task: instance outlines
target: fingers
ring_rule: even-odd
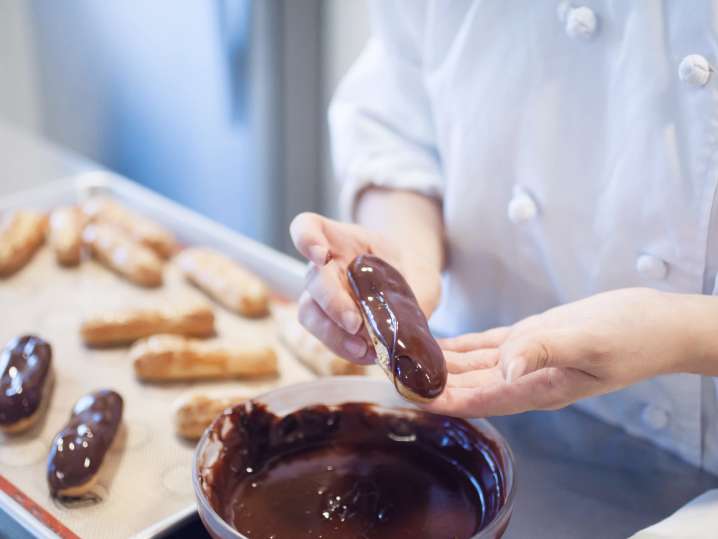
[[[368,346],[366,341],[363,337],[349,334],[331,320],[311,297],[304,291],[299,301],[299,310],[298,315],[300,323],[311,333],[324,343],[332,352],[353,362],[363,364],[372,364],[375,358],[373,348]]]
[[[526,375],[512,383],[506,383],[498,368],[450,376],[449,383],[443,394],[430,403],[419,405],[428,411],[458,417],[485,417],[506,415],[533,410],[558,409],[582,397],[597,393],[597,385],[595,379],[579,370],[549,367]]]
[[[499,362],[500,367],[507,382],[512,382],[527,374],[549,367],[579,368],[593,353],[587,345],[586,336],[572,331],[554,331],[536,334],[507,341],[501,346]]]
[[[355,335],[362,326],[362,319],[355,302],[349,294],[345,276],[336,263],[331,262],[323,267],[311,266],[306,278],[305,290],[324,312],[327,317],[350,334]]]
[[[513,397],[516,389],[509,384],[484,388],[468,387],[449,387],[433,402],[420,406],[428,411],[456,417],[473,418],[497,416],[518,413],[537,408],[534,404],[533,397],[529,403]]]
[[[500,327],[478,333],[470,333],[453,338],[437,340],[444,353],[449,373],[457,374],[495,366],[499,360],[499,345],[504,342],[510,330],[508,327]]]
[[[499,360],[499,348],[486,348],[463,353],[459,353],[448,350],[443,350],[448,372],[453,374],[457,374],[496,366]]]
[[[447,339],[442,339],[438,341],[442,349],[457,352],[467,352],[482,348],[495,348],[502,344],[508,335],[511,327],[499,327],[477,333],[470,333]]]
[[[297,250],[305,257],[316,265],[321,266],[325,265],[331,258],[330,246],[323,227],[325,219],[316,213],[305,212],[296,216],[292,221],[290,228],[290,235]]]
[[[355,334],[361,329],[362,321],[358,308],[349,293],[344,273],[345,268],[332,259],[330,234],[336,236],[340,227],[345,226],[328,220],[314,213],[303,213],[295,217],[290,226],[290,234],[298,251],[312,262],[307,276],[306,289],[313,299],[330,319],[350,334]],[[352,244],[351,234],[347,234],[341,241]],[[328,223],[333,226],[327,228]]]

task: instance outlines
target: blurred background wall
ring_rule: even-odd
[[[337,189],[331,174],[326,127],[326,108],[335,86],[361,50],[369,34],[366,0],[169,0],[106,2],[75,0],[70,3],[51,0],[0,0],[0,121],[30,132],[77,152],[261,241],[289,251],[286,224],[297,211],[311,210],[334,215]],[[22,178],[0,178],[0,194],[29,186]]]

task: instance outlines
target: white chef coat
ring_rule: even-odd
[[[373,37],[337,91],[329,113],[336,170],[345,183],[343,205],[349,209],[358,191],[370,184],[410,189],[442,198],[449,254],[442,306],[432,322],[442,331],[454,334],[508,324],[554,306],[615,288],[642,286],[684,293],[714,293],[718,261],[718,205],[715,200],[718,171],[718,76],[711,66],[718,65],[718,1],[677,2],[590,0],[577,2],[506,0],[377,0],[372,6]],[[715,379],[680,373],[658,377],[613,394],[582,401],[579,406],[718,474],[718,411]]]

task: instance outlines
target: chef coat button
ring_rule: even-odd
[[[687,56],[680,62],[678,70],[679,78],[683,81],[696,86],[704,86],[710,80],[712,69],[708,61],[704,56],[696,54],[692,54]]]
[[[665,278],[668,271],[668,267],[665,261],[658,257],[652,255],[644,254],[639,256],[636,262],[636,269],[640,274],[649,279],[656,280],[660,280]]]
[[[571,7],[565,10],[565,31],[569,37],[574,38],[589,39],[595,34],[598,22],[594,11],[588,7],[584,6],[578,7]]]
[[[508,205],[507,212],[509,220],[513,223],[517,224],[525,222],[535,218],[538,213],[538,206],[529,193],[526,192],[523,188],[515,187],[513,191],[513,196]]]
[[[650,404],[647,404],[643,409],[641,413],[641,419],[647,427],[653,430],[660,430],[665,428],[669,422],[669,412],[658,406]]]

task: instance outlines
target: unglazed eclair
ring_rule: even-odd
[[[94,196],[85,202],[82,207],[83,212],[91,222],[101,222],[109,224],[121,229],[131,238],[151,249],[157,254],[164,258],[170,257],[176,249],[177,242],[173,234],[157,223],[105,196]]]
[[[445,387],[447,379],[447,370],[443,353],[430,331],[427,320],[408,284],[399,271],[378,257],[366,254],[358,256],[351,262],[347,271],[348,280],[363,317],[366,328],[376,352],[377,361],[401,395],[410,400],[420,402],[429,401],[439,396]]]
[[[59,264],[66,266],[74,266],[80,263],[82,254],[82,233],[85,222],[84,216],[82,212],[79,208],[71,206],[65,206],[54,209],[51,213],[49,219],[48,242]]]
[[[209,337],[215,334],[215,320],[213,311],[209,306],[198,304],[156,307],[140,307],[110,311],[93,315],[84,320],[81,326],[80,331],[83,341],[89,346],[110,346],[131,343],[141,338],[157,334],[175,334],[196,337]]]
[[[95,223],[87,226],[83,233],[83,241],[89,247],[92,254],[100,263],[136,284],[147,287],[153,287],[160,286],[163,281],[163,262],[152,250],[136,242],[121,229],[105,223]]]
[[[37,211],[25,210],[11,211],[4,215],[0,221],[0,277],[6,277],[21,269],[32,257],[45,240],[48,219],[46,215]]]
[[[226,396],[215,396],[203,394],[194,394],[181,397],[175,402],[174,411],[175,432],[179,436],[191,440],[198,440],[204,431],[212,422],[218,416],[226,409],[245,401],[247,397],[238,395]]]
[[[272,376],[278,374],[278,364],[276,352],[272,346],[249,344],[245,345],[220,341],[205,341],[173,335],[157,335],[136,342],[130,350],[130,355],[137,377],[142,380],[157,382],[184,380],[208,379],[248,378]]]
[[[259,317],[267,315],[269,311],[269,290],[261,279],[232,260],[217,252],[206,248],[194,247],[183,250],[176,258],[178,264],[187,279],[210,297],[228,309],[241,315],[249,317]]]

